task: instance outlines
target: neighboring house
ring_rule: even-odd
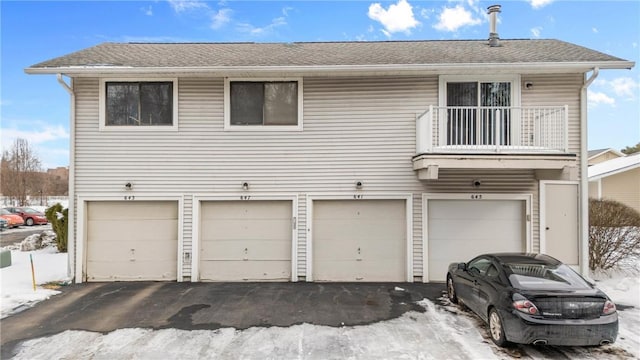
[[[640,153],[636,153],[602,162],[588,168],[589,193],[589,197],[600,199],[608,199],[620,202],[640,212]]]
[[[621,152],[611,148],[605,148],[607,149],[588,150],[588,165],[590,166],[606,161],[617,158],[627,156]]]
[[[322,43],[106,43],[34,65],[25,70],[31,74],[54,74],[71,95],[70,255],[76,282],[114,280],[245,281],[443,281],[449,262],[467,260],[480,253],[496,251],[549,252],[584,272],[587,268],[586,224],[580,217],[587,210],[586,89],[601,69],[631,69],[633,62],[558,40],[501,40],[492,47],[487,40],[447,41],[330,42]]]

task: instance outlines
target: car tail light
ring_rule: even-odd
[[[608,315],[616,312],[616,307],[614,303],[610,300],[607,300],[604,305],[603,308],[602,314],[604,315]]]
[[[524,313],[531,315],[535,315],[539,312],[536,306],[530,301],[525,299],[526,300],[517,300],[512,303],[513,307],[517,310]]]

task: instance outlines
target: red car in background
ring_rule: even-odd
[[[24,221],[22,217],[20,215],[14,214],[5,209],[0,209],[0,218],[6,219],[7,223],[7,228],[12,228],[24,225]]]
[[[48,224],[48,221],[44,213],[38,211],[34,209],[27,207],[7,207],[4,209],[12,213],[21,216],[27,226]]]

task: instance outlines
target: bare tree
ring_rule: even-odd
[[[20,206],[27,205],[27,200],[28,196],[40,196],[42,192],[43,182],[41,171],[41,162],[27,140],[18,138],[10,149],[3,152],[2,157],[2,171],[0,185],[2,194],[16,200]]]

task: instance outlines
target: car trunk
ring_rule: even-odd
[[[540,295],[526,297],[535,304],[538,309],[540,314],[545,318],[556,319],[593,319],[601,316],[606,298],[598,296],[579,296]]]

